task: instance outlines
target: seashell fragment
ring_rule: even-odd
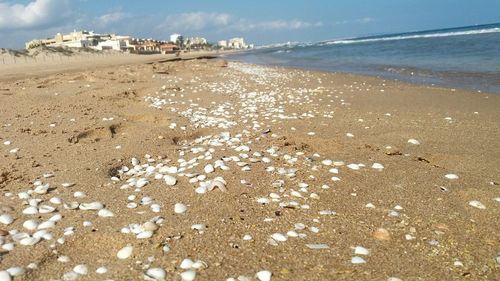
[[[190,271],[186,271],[181,273],[180,276],[182,281],[193,281],[196,277],[196,272],[191,270]]]
[[[164,175],[164,178],[163,176],[165,183],[169,186],[173,186],[177,183],[177,179],[175,177],[168,175]]]
[[[473,207],[480,209],[486,209],[486,206],[479,201],[475,200],[472,200],[471,202],[470,200],[468,204]]]
[[[187,210],[187,206],[181,203],[176,203],[174,206],[174,212],[178,214],[181,214],[186,212]]]
[[[86,265],[82,264],[78,264],[80,265],[76,265],[73,269],[74,272],[80,275],[86,275],[88,273],[88,269]]]
[[[161,268],[149,268],[145,273],[146,276],[153,279],[154,280],[164,280],[167,274],[165,270]]]
[[[113,212],[109,211],[111,210],[105,209],[100,209],[98,212],[98,216],[103,217],[112,217],[114,216]]]
[[[420,145],[420,142],[418,140],[414,139],[409,139],[407,142],[414,145]]]
[[[12,279],[8,271],[4,270],[0,271],[0,280],[3,281],[11,281]]]
[[[458,179],[459,177],[457,175],[453,174],[449,174],[445,175],[446,178],[452,180]]]
[[[226,185],[225,181],[220,179],[221,178],[217,178],[213,180],[206,186],[206,188],[208,191],[212,191],[215,188],[217,188],[224,192],[226,192],[227,191],[225,185],[226,187]]]
[[[357,256],[356,256],[352,258],[351,261],[352,264],[362,264],[367,262],[362,258]]]
[[[318,250],[323,249],[329,249],[329,246],[326,244],[306,244],[306,247],[310,249]]]
[[[104,205],[100,202],[92,202],[90,203],[83,203],[79,205],[79,209],[84,210],[99,210],[104,208]]]
[[[14,220],[11,215],[7,214],[4,214],[0,215],[0,223],[5,224],[3,225],[8,225],[12,223]]]
[[[369,250],[361,246],[356,246],[354,249],[354,254],[357,255],[367,255],[369,254]]]
[[[266,270],[262,270],[262,271],[257,272],[255,276],[259,281],[270,281],[272,276],[272,272]]]
[[[380,240],[387,241],[391,239],[391,236],[389,231],[383,228],[377,228],[372,234],[372,235],[375,239]]]
[[[287,237],[284,235],[280,233],[275,233],[271,236],[275,241],[279,242],[283,242],[287,240]]]
[[[96,269],[96,273],[99,274],[104,274],[108,272],[108,269],[105,267],[100,267]]]
[[[13,277],[15,277],[20,276],[24,274],[26,270],[22,267],[12,267],[5,270]]]
[[[126,259],[130,257],[132,255],[133,251],[133,247],[130,245],[128,245],[118,251],[116,256],[120,259]]]

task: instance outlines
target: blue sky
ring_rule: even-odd
[[[24,42],[33,38],[51,37],[58,32],[68,32],[74,29],[85,29],[103,33],[115,33],[147,38],[167,39],[171,33],[177,32],[187,36],[204,36],[211,42],[243,35],[249,43],[264,44],[292,41],[310,42],[338,38],[421,30],[500,22],[500,0],[301,0],[257,0],[247,1],[225,0],[187,0],[177,1],[155,0],[145,1],[113,0],[35,0],[16,1],[0,0],[0,47],[21,48]]]

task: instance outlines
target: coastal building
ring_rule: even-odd
[[[179,47],[177,45],[169,43],[164,43],[159,46],[160,50],[161,53],[163,54],[174,53],[179,50]]]
[[[28,49],[44,46],[57,47],[80,48],[90,48],[98,50],[105,50],[109,49],[114,50],[126,50],[130,49],[130,36],[118,36],[114,34],[98,34],[91,31],[76,31],[76,30],[68,34],[57,33],[53,38],[41,39],[35,39],[25,43],[25,48]]]
[[[228,46],[227,43],[227,41],[225,40],[220,40],[219,42],[218,40],[217,46],[225,48]]]
[[[245,42],[243,37],[237,37],[229,40],[228,45],[229,48],[238,49],[245,49],[248,47]]]

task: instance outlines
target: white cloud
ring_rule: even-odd
[[[348,20],[338,21],[333,24],[337,25],[353,24],[365,24],[370,23],[375,21],[375,19],[371,17],[363,17],[365,18],[361,18],[350,20]]]
[[[128,16],[128,15],[122,12],[114,12],[112,13],[105,14],[103,15],[98,17],[97,19],[97,23],[100,25],[106,25],[118,22],[122,20]]]
[[[297,20],[281,20],[267,21],[257,22],[253,23],[246,20],[241,20],[234,26],[236,30],[244,31],[256,29],[267,30],[294,30],[310,28],[315,27],[319,27],[323,26],[323,22],[315,22],[315,23]]]
[[[229,25],[232,20],[232,18],[229,14],[223,13],[191,12],[193,13],[184,13],[175,15],[171,15],[167,17],[165,21],[159,26],[162,28],[168,28],[174,30],[179,29],[196,31],[201,30],[208,28],[216,28],[223,27]]]
[[[308,22],[295,19],[293,20],[254,21],[242,18],[238,18],[229,14],[223,13],[191,12],[193,13],[185,13],[174,15],[169,15],[166,19],[158,28],[163,29],[167,29],[171,31],[197,31],[211,29],[216,30],[230,30],[245,31],[257,29],[270,30],[292,30],[309,28],[322,26],[323,22]]]
[[[9,4],[4,2],[0,2],[0,30],[32,29],[46,27],[61,23],[63,20],[68,18],[71,13],[70,5],[68,0],[35,0],[37,1],[30,2],[25,5],[21,4]]]

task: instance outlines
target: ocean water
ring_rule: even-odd
[[[423,31],[324,41],[315,43],[290,43],[261,47],[247,52],[231,55],[230,58],[251,63],[283,66],[309,69],[370,75],[416,83],[432,84],[440,86],[463,88],[478,91],[500,93],[500,23],[498,24],[480,25],[456,28]]]

